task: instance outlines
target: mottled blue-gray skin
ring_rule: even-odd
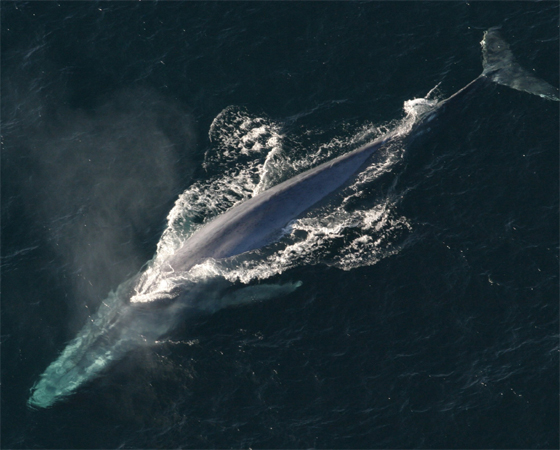
[[[373,142],[309,170],[273,187],[250,199],[237,205],[208,223],[194,233],[178,251],[167,260],[168,267],[177,272],[182,272],[209,258],[222,259],[260,248],[276,240],[284,227],[320,202],[345,186],[370,163],[371,158],[378,150],[402,137],[395,131],[379,138]],[[488,82],[487,76],[482,75],[446,100],[441,102],[424,117],[422,117],[406,135],[405,140],[411,140],[430,131],[442,114],[468,95]]]
[[[386,136],[366,146],[337,158],[292,178],[234,207],[211,221],[193,234],[187,241],[167,262],[174,271],[185,271],[208,258],[220,259],[230,257],[262,247],[272,242],[280,235],[282,228],[326,197],[346,184],[367,162],[376,151],[393,140],[393,136]]]
[[[230,257],[265,246],[279,237],[282,229],[291,221],[303,214],[319,202],[344,186],[370,162],[370,158],[380,149],[402,137],[394,131],[365,146],[294,177],[234,207],[205,225],[193,234],[177,252],[166,261],[165,271],[185,272],[195,265],[209,258],[221,259]],[[154,342],[174,327],[185,304],[180,301],[171,301],[152,308],[128,301],[136,277],[120,286],[112,301],[103,302],[99,310],[61,354],[45,371],[34,385],[28,405],[33,408],[46,408],[70,394],[128,352],[146,343]],[[440,120],[451,112],[461,110],[458,106],[476,90],[492,81],[551,100],[558,100],[558,89],[535,77],[520,67],[515,61],[508,46],[494,28],[485,33],[483,41],[483,74],[455,94],[438,104],[418,119],[413,128],[403,137],[407,140],[414,139],[431,130]],[[232,300],[239,304],[239,299]]]

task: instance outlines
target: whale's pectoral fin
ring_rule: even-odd
[[[281,284],[263,284],[245,287],[225,295],[221,299],[222,307],[232,306],[266,300],[275,298],[290,294],[304,283],[300,281]]]
[[[481,44],[483,49],[483,75],[495,82],[517,90],[537,95],[546,99],[555,101],[559,101],[559,89],[536,77],[518,64],[513,55],[508,44],[502,38],[496,27],[486,30]]]

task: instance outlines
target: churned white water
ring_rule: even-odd
[[[132,302],[146,302],[172,297],[171,291],[186,283],[216,277],[248,284],[256,280],[264,280],[301,265],[324,264],[347,270],[374,264],[385,257],[395,254],[405,243],[412,226],[407,218],[398,213],[399,196],[389,189],[379,192],[374,203],[361,204],[360,200],[380,176],[392,170],[404,157],[405,149],[399,140],[378,151],[365,171],[356,176],[353,182],[330,200],[287,225],[280,240],[265,248],[222,261],[208,260],[185,273],[167,273],[162,277],[162,266],[168,257],[178,250],[194,231],[230,208],[291,177],[321,163],[367,143],[389,132],[396,132],[405,137],[415,123],[437,104],[435,100],[417,99],[405,102],[403,119],[380,126],[365,124],[350,137],[338,137],[309,149],[298,147],[298,136],[286,135],[281,124],[269,118],[256,116],[239,107],[231,106],[223,110],[214,120],[208,133],[212,146],[205,156],[204,168],[217,174],[206,180],[196,182],[180,195],[167,218],[168,224],[158,244],[154,259],[150,261],[136,286]],[[291,146],[283,146],[287,139]]]

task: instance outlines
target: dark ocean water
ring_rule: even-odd
[[[497,24],[522,65],[553,85],[559,85],[559,7],[557,2],[393,2],[377,3],[253,2],[2,2],[2,410],[2,448],[559,448],[559,313],[558,308],[559,104],[497,85],[477,93],[435,133],[400,151],[399,159],[370,178],[345,205],[345,217],[373,217],[373,226],[361,225],[312,248],[306,256],[247,283],[304,282],[290,295],[231,308],[187,320],[160,344],[134,351],[66,399],[42,411],[27,407],[31,387],[108,294],[152,257],[178,195],[197,186],[234,183],[235,171],[250,164],[244,150],[258,148],[265,157],[276,141],[293,162],[309,163],[311,155],[340,154],[363,136],[400,126],[404,101],[424,96],[437,85],[436,96],[443,99],[480,75],[482,32]],[[353,245],[366,239],[371,244],[352,254]]]

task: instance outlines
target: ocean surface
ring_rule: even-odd
[[[448,97],[482,73],[480,41],[486,28],[498,26],[521,66],[555,86],[559,85],[559,2],[1,2],[2,194],[1,447],[11,448],[559,448],[559,103],[501,86],[490,86],[472,95],[450,117],[420,140],[390,146],[349,186],[289,226],[275,244],[232,261],[209,261],[191,277],[213,276],[230,293],[257,286],[269,291],[263,298],[186,318],[161,340],[128,353],[70,395],[46,409],[27,406],[31,390],[43,372],[122,283],[150,266],[154,254],[172,254],[194,229],[239,202],[279,182],[396,129],[405,134],[417,118],[409,100],[426,98],[435,102]],[[293,292],[273,296],[274,286],[299,285]]]

